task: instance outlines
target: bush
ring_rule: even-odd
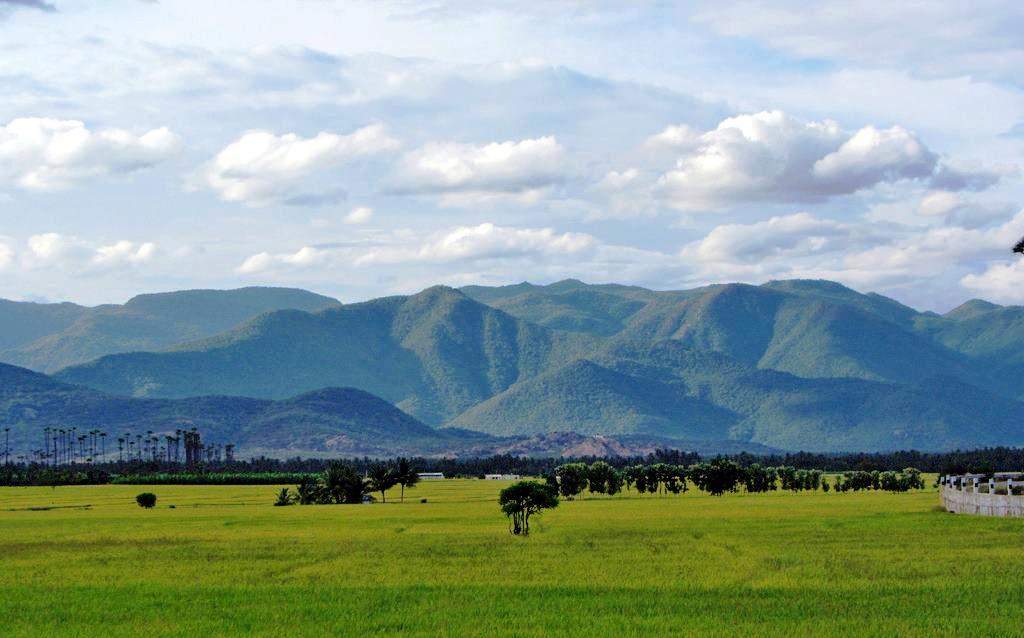
[[[157,497],[154,493],[146,492],[137,495],[135,500],[140,507],[147,509],[153,508],[156,505]]]

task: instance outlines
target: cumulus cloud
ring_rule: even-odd
[[[703,238],[685,245],[678,256],[692,267],[691,282],[697,284],[736,280],[754,283],[783,278],[820,278],[836,280],[861,289],[871,289],[898,296],[909,303],[919,303],[928,309],[950,302],[959,303],[958,285],[980,290],[987,284],[994,289],[1013,279],[1014,269],[993,268],[991,274],[970,275],[995,257],[1006,258],[1013,239],[1024,233],[1024,215],[1023,211],[1001,224],[985,228],[958,226],[926,227],[879,223],[871,220],[834,221],[803,213],[781,216],[746,224],[723,224],[713,229]],[[951,215],[950,202],[939,196],[929,203],[937,215]]]
[[[249,257],[236,269],[236,273],[249,275],[260,273],[276,269],[280,267],[295,268],[303,268],[313,266],[323,262],[327,255],[326,251],[310,246],[305,246],[293,253],[285,253],[273,254],[266,252],[257,253]]]
[[[80,274],[123,268],[145,264],[152,261],[157,253],[157,245],[152,242],[135,242],[127,240],[121,240],[111,244],[93,243],[76,237],[52,232],[33,235],[27,239],[25,251],[21,254],[21,264],[28,269],[57,268]]]
[[[101,266],[115,267],[122,265],[138,264],[150,261],[156,252],[156,245],[151,242],[137,243],[125,240],[121,240],[111,245],[101,246],[96,249],[96,254],[92,259],[92,263]]]
[[[566,176],[565,151],[553,135],[539,138],[490,143],[482,145],[451,142],[437,142],[428,144],[405,155],[400,162],[395,190],[400,193],[459,195],[471,197],[453,197],[448,201],[458,204],[496,196],[511,196],[533,202],[541,191],[564,180]]]
[[[1011,217],[1013,212],[1012,204],[989,204],[977,202],[965,197],[962,193],[938,190],[926,193],[921,199],[917,207],[917,214],[925,218],[941,220],[945,225],[969,228],[979,228],[1000,220],[1005,220]]]
[[[669,205],[682,210],[708,210],[745,202],[813,202],[903,180],[921,180],[949,190],[969,188],[979,189],[998,181],[998,175],[987,171],[959,172],[946,165],[912,133],[898,125],[884,130],[869,125],[851,134],[832,121],[806,122],[776,110],[727,118],[714,129],[699,136],[699,141],[686,148],[673,168],[659,178],[656,189]]]
[[[305,138],[293,133],[278,135],[267,131],[253,130],[247,132],[220,151],[201,171],[200,184],[216,192],[222,200],[260,206],[276,203],[307,205],[338,200],[344,193],[336,183],[323,187],[314,187],[306,181],[317,174],[359,158],[392,151],[399,147],[399,142],[387,134],[382,124],[373,124],[344,135],[324,131],[311,138]]]
[[[1024,261],[1017,259],[1011,261],[989,265],[982,273],[970,273],[964,276],[960,282],[963,287],[996,302],[1009,303],[1019,303],[1024,302]]]
[[[767,220],[749,224],[728,224],[717,226],[707,236],[684,247],[680,255],[687,259],[695,259],[702,262],[759,262],[767,258],[802,256],[844,249],[853,232],[850,226],[830,220],[816,218],[808,213],[803,212],[790,215],[773,217]]]
[[[62,189],[84,180],[98,176],[129,173],[151,167],[169,158],[179,147],[179,138],[166,128],[154,129],[140,135],[121,129],[90,130],[82,121],[44,118],[17,118],[0,127],[0,180],[20,189],[43,191]]]

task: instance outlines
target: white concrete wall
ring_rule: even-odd
[[[1009,516],[1024,517],[1024,495],[991,494],[958,489],[944,485],[939,489],[943,505],[948,511],[956,513],[992,516]]]

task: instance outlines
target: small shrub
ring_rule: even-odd
[[[420,501],[420,503],[426,504],[428,501],[428,499],[426,498],[422,498]]]
[[[136,501],[139,506],[143,508],[148,509],[155,507],[157,501],[157,497],[154,493],[146,492],[145,493],[141,493],[136,496]]]

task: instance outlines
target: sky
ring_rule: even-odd
[[[1024,6],[1018,2],[786,2],[575,2],[236,0],[0,0],[0,298],[118,304],[141,292],[264,285],[302,287],[349,301],[414,292],[432,285],[548,283],[567,278],[675,289],[718,283],[819,277],[888,295],[919,309],[944,312],[971,298],[1024,304],[1024,266],[1009,249],[1024,232]]]

